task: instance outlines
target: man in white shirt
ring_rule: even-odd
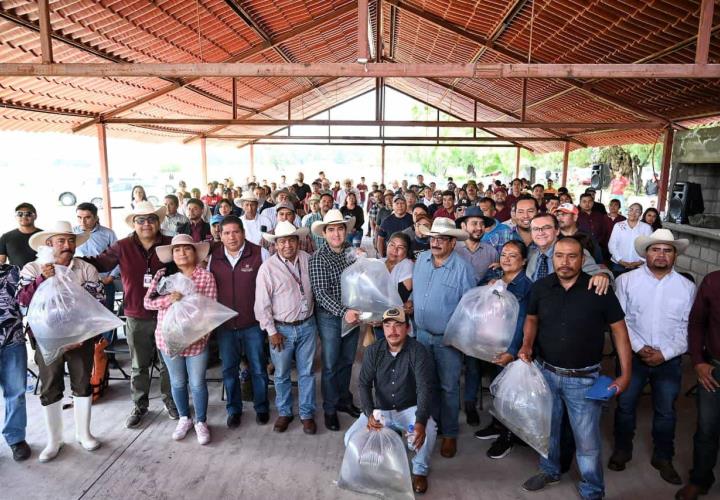
[[[635,250],[635,240],[640,236],[649,236],[652,232],[652,227],[645,222],[639,221],[643,211],[642,206],[638,203],[633,203],[628,208],[627,219],[614,224],[608,245],[611,256],[612,264],[612,271],[616,276],[638,268],[645,263]]]
[[[161,232],[163,235],[172,237],[178,234],[178,227],[185,224],[189,223],[188,217],[178,212],[179,206],[179,199],[174,195],[170,194],[165,196],[164,200],[164,204],[166,208],[166,215],[161,225]]]
[[[257,213],[259,201],[255,194],[249,193],[244,195],[240,198],[234,201],[235,205],[243,209],[244,213],[241,219],[245,233],[245,239],[256,245],[261,245],[262,237],[262,232],[270,230],[270,222],[263,214]]]
[[[644,388],[649,383],[651,387],[654,412],[652,433],[654,448],[651,464],[657,469],[664,480],[672,484],[683,484],[672,464],[676,418],[674,404],[680,391],[682,370],[681,355],[687,351],[687,330],[689,314],[694,300],[695,287],[692,282],[675,271],[673,267],[677,256],[685,251],[689,240],[676,240],[668,229],[659,229],[649,236],[640,236],[635,241],[635,250],[640,258],[646,258],[646,264],[617,278],[617,296],[624,311],[633,353],[631,382],[627,390],[619,395],[615,416],[615,449],[609,461],[608,468],[617,471],[624,470],[627,462],[631,460],[636,422],[636,409]]]

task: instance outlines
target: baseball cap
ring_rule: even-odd
[[[403,310],[399,308],[390,308],[384,312],[383,317],[383,322],[388,321],[396,321],[402,323],[406,323],[406,318],[405,314]]]
[[[275,205],[276,211],[276,212],[280,210],[281,209],[288,209],[294,212],[296,212],[295,207],[292,203],[288,202],[280,202]]]
[[[572,214],[577,215],[579,211],[578,212],[578,208],[574,205],[569,203],[562,203],[557,209],[558,212],[560,212]]]
[[[393,199],[393,203],[397,201],[406,201],[405,197],[403,195],[399,194],[397,195],[395,195]]]
[[[210,220],[210,224],[213,225],[218,224],[222,222],[224,218],[224,216],[219,214],[216,214],[212,216]]]

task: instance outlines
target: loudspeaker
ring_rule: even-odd
[[[528,170],[529,177],[529,181],[531,186],[535,184],[536,182],[536,171],[537,171],[536,167],[532,166],[530,166]]]
[[[606,189],[609,185],[611,180],[610,169],[610,165],[602,163],[600,164],[595,164],[591,166],[592,171],[591,178],[591,187],[597,190]]]
[[[700,184],[691,182],[676,182],[673,187],[668,209],[668,221],[679,224],[687,224],[689,216],[699,214],[704,212],[704,206],[702,193]]]

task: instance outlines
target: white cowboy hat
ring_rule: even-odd
[[[263,232],[262,235],[265,240],[271,243],[274,243],[276,239],[283,237],[294,236],[300,237],[305,236],[309,233],[309,229],[305,227],[296,228],[293,223],[286,221],[282,221],[277,223],[273,233],[269,233]]]
[[[349,219],[345,219],[340,211],[336,209],[330,209],[325,215],[322,221],[316,221],[312,223],[311,228],[312,233],[320,237],[324,237],[324,228],[329,225],[334,224],[345,224],[347,231],[350,231],[355,225],[355,217],[350,217]]]
[[[455,223],[452,219],[443,217],[438,217],[434,219],[431,229],[429,230],[422,226],[419,226],[418,230],[423,236],[428,237],[446,236],[454,238],[460,241],[463,241],[467,239],[469,235],[465,231],[456,228]]]
[[[248,193],[248,194],[243,195],[239,198],[234,199],[233,201],[236,206],[240,208],[242,208],[242,203],[247,202],[259,203],[259,201],[257,197],[253,194],[252,193]]]
[[[661,228],[656,230],[650,236],[640,236],[635,239],[634,244],[635,249],[638,255],[643,258],[646,256],[647,248],[655,243],[667,244],[673,246],[678,254],[683,254],[689,245],[689,239],[675,239],[671,231],[670,230]]]
[[[125,222],[130,228],[134,229],[133,221],[136,216],[149,215],[153,214],[158,216],[160,224],[165,219],[166,209],[164,206],[157,208],[149,201],[141,201],[135,206],[130,214],[126,216]]]
[[[52,230],[46,230],[35,233],[29,238],[29,246],[36,251],[41,247],[46,245],[49,238],[58,235],[74,235],[75,237],[76,246],[80,246],[90,238],[89,233],[76,233],[74,232],[70,223],[66,221],[57,221]]]
[[[271,197],[274,203],[277,203],[277,196],[282,193],[284,193],[288,195],[288,200],[292,203],[294,203],[298,201],[297,196],[288,189],[286,188],[282,188],[271,193]]]
[[[195,242],[190,235],[180,234],[173,237],[170,244],[156,247],[156,252],[160,261],[164,263],[173,262],[172,251],[175,246],[184,245],[190,245],[195,248],[196,256],[196,263],[200,263],[206,259],[210,248],[209,242]]]

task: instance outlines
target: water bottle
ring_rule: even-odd
[[[410,424],[408,425],[407,434],[407,445],[409,450],[412,451],[416,451],[414,443],[415,439],[414,428],[414,424]]]

